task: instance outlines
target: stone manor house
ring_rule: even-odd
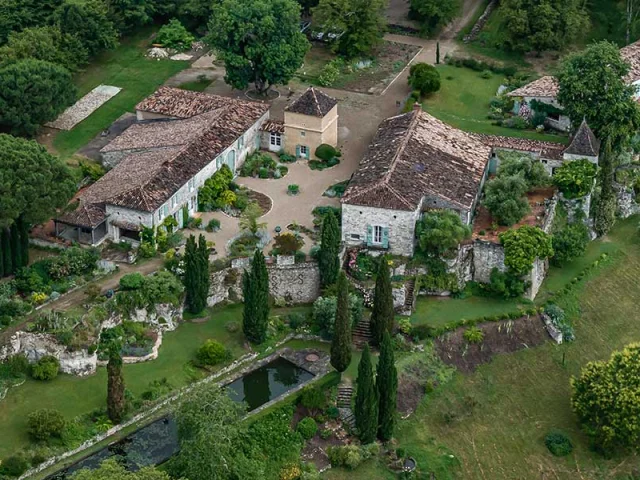
[[[533,101],[535,101],[553,106],[561,110],[562,107],[557,100],[559,85],[557,78],[553,76],[544,76],[532,82],[508,93],[507,95],[515,99],[514,114],[522,113],[521,108],[525,107],[530,109]],[[620,49],[620,56],[630,65],[630,70],[624,80],[629,85],[634,85],[636,88],[636,100],[640,100],[640,40]],[[546,124],[550,127],[562,131],[571,131],[571,120],[560,112],[550,113],[546,120]]]
[[[510,150],[528,154],[544,164],[550,174],[564,162],[584,158],[597,164],[600,144],[584,121],[567,147],[561,144],[516,138],[468,133],[452,127],[433,117],[416,105],[413,111],[390,118],[381,123],[342,199],[342,239],[347,246],[360,246],[386,251],[393,254],[411,257],[414,253],[416,223],[425,211],[437,209],[447,209],[457,212],[464,224],[471,225],[487,177],[496,171],[499,161],[498,150]]]
[[[167,87],[162,87],[136,106],[137,121],[101,150],[103,165],[110,169],[101,179],[80,192],[68,211],[54,219],[56,236],[90,245],[97,245],[108,239],[118,242],[122,240],[137,242],[142,226],[153,227],[160,225],[171,215],[182,227],[184,208],[191,215],[197,211],[199,187],[226,163],[235,174],[250,154],[261,148],[277,152],[285,151],[304,159],[311,159],[316,149],[322,142],[337,146],[338,113],[336,100],[311,87],[286,108],[284,122],[270,120],[269,106],[265,104]]]

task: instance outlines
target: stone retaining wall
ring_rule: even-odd
[[[473,27],[470,33],[464,36],[463,41],[464,43],[468,43],[476,39],[479,34],[486,24],[490,16],[493,11],[498,5],[498,0],[491,0],[487,6],[483,14],[479,18]]]

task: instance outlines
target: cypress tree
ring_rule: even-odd
[[[371,329],[373,340],[376,345],[380,344],[382,340],[384,332],[391,332],[394,320],[394,311],[392,289],[389,269],[386,258],[383,256],[380,261],[376,279],[371,320]]]
[[[12,258],[10,239],[9,229],[6,228],[1,230],[0,240],[1,244],[2,253],[4,262],[4,272],[5,276],[10,275],[14,272],[13,263],[13,256]]]
[[[615,223],[615,213],[617,206],[617,199],[612,185],[614,173],[613,170],[613,161],[611,140],[607,139],[604,143],[601,153],[600,158],[601,171],[600,175],[600,194],[597,200],[594,221],[594,229],[599,236],[606,235]]]
[[[0,229],[0,278],[2,278],[5,276],[4,263],[4,254],[2,250],[2,244],[1,239],[3,235],[1,227]]]
[[[261,251],[257,250],[254,255],[250,272],[245,271],[243,278],[244,309],[243,314],[243,331],[247,339],[253,343],[262,344],[266,339],[269,314],[269,285],[265,259]]]
[[[364,444],[372,443],[376,437],[378,422],[378,402],[377,393],[374,382],[373,371],[369,346],[365,345],[358,368],[358,374],[356,382],[355,418],[360,440]]]
[[[397,389],[398,381],[393,348],[390,334],[385,331],[383,336],[383,340],[380,347],[380,354],[376,371],[376,388],[379,400],[378,407],[379,411],[378,422],[378,438],[382,441],[389,441],[393,436],[395,424],[397,401]]]
[[[12,273],[17,272],[21,268],[22,254],[21,249],[21,245],[19,233],[16,223],[14,222],[10,228],[9,232],[10,240],[10,246],[12,262]]]
[[[332,340],[330,353],[331,355],[331,364],[337,371],[341,373],[345,371],[351,362],[351,318],[349,304],[348,282],[344,271],[340,271],[338,277],[337,286],[338,296],[334,332]]]
[[[321,286],[325,287],[336,282],[340,266],[339,256],[340,250],[340,230],[336,216],[330,212],[324,216],[322,225],[321,238],[321,242],[319,254],[319,265]]]
[[[210,284],[209,267],[209,252],[206,244],[206,240],[203,234],[200,234],[198,242],[197,260],[198,264],[197,272],[198,276],[196,295],[196,304],[193,308],[199,308],[199,312],[206,308]]]
[[[187,240],[185,248],[185,264],[184,281],[186,296],[186,303],[188,311],[193,314],[198,314],[201,310],[198,295],[198,282],[200,278],[199,271],[202,263],[198,260],[198,252],[195,238],[192,234]]]
[[[437,42],[436,47],[436,64],[440,64],[440,46],[439,42]]]
[[[109,359],[107,367],[108,378],[107,397],[107,413],[110,420],[115,424],[119,424],[122,420],[124,416],[126,406],[125,401],[125,387],[122,369],[122,359],[120,353],[119,345],[112,345],[109,351]]]
[[[24,267],[28,266],[29,262],[29,225],[21,215],[17,220],[18,224],[19,232],[21,247],[21,251],[22,255],[20,264]]]

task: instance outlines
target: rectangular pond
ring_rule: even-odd
[[[313,374],[282,357],[278,357],[267,364],[249,372],[241,377],[225,386],[228,390],[231,397],[234,401],[247,403],[249,413],[254,410],[313,378]]]
[[[179,441],[176,423],[171,417],[166,417],[139,429],[121,440],[74,464],[66,469],[49,476],[46,480],[68,480],[73,473],[84,468],[95,469],[106,459],[115,458],[130,471],[135,471],[145,466],[161,464],[179,451]],[[246,402],[248,413],[314,378],[314,374],[281,357],[278,357],[268,363],[249,372],[237,379],[223,386],[235,402]]]

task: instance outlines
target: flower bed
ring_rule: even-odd
[[[275,160],[270,154],[262,152],[255,152],[246,159],[240,171],[240,176],[259,178],[266,179],[270,178],[277,179],[284,177],[288,172],[288,168]]]

